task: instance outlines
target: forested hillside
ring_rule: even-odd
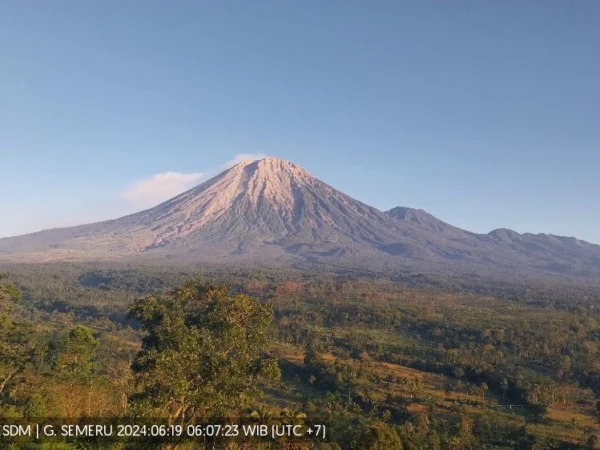
[[[419,277],[375,280],[365,276],[316,274],[290,271],[221,273],[142,267],[63,265],[7,266],[8,277],[2,280],[0,346],[0,417],[2,422],[143,417],[184,425],[210,420],[256,423],[323,423],[328,429],[326,439],[261,440],[261,448],[536,449],[558,448],[599,449],[600,319],[597,293],[580,287],[471,285]],[[174,448],[173,443],[73,439],[52,448]],[[234,441],[243,448],[259,448],[259,442],[224,436],[215,443],[206,438],[181,443],[181,448],[221,448]],[[3,443],[16,442],[17,448],[51,448],[39,441],[4,437]]]

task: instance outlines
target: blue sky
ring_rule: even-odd
[[[448,222],[479,233],[498,228],[571,235],[600,244],[600,2],[590,1],[313,1],[78,1],[0,1],[0,154],[2,206],[0,236],[14,235],[45,228],[111,218],[134,211],[216,173],[238,154],[267,154],[294,161],[328,183],[358,199],[384,210],[399,205],[422,208]]]

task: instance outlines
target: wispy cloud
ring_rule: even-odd
[[[262,159],[267,157],[268,155],[259,152],[257,153],[241,153],[237,154],[234,158],[228,161],[220,167],[223,169],[227,169],[243,161],[248,160],[253,160],[253,161]]]
[[[130,206],[138,210],[155,206],[176,196],[186,191],[217,174],[219,170],[211,170],[206,172],[189,174],[171,171],[157,174],[146,179],[140,180],[132,184],[128,190],[121,194],[121,199],[126,201]],[[225,170],[245,160],[255,160],[262,159],[269,156],[263,153],[258,152],[256,153],[239,153],[220,167],[220,170]]]
[[[240,153],[219,167],[196,173],[185,173],[169,171],[153,175],[147,178],[133,182],[125,191],[116,196],[111,192],[110,196],[100,193],[93,202],[87,201],[83,204],[79,204],[76,198],[70,199],[65,195],[59,205],[33,206],[25,211],[16,207],[8,209],[7,217],[15,217],[9,221],[0,222],[0,237],[13,236],[51,228],[70,226],[116,218],[155,206],[180,194],[216,175],[221,171],[227,169],[244,160],[253,160],[262,159],[268,156],[263,153]]]
[[[155,206],[177,195],[182,193],[209,178],[209,174],[201,173],[192,173],[188,174],[176,172],[163,172],[155,175],[149,178],[135,182],[127,191],[121,194],[121,198],[136,208],[146,208]]]

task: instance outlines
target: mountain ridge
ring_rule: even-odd
[[[117,219],[0,239],[0,261],[99,260],[149,258],[179,259],[204,262],[297,265],[308,263],[332,264],[341,267],[365,267],[389,270],[409,269],[482,274],[498,271],[536,276],[555,275],[600,279],[600,246],[573,238],[542,235],[520,234],[511,230],[498,229],[486,234],[472,233],[443,222],[425,211],[406,207],[397,207],[385,212],[354,199],[309,174],[305,169],[291,162],[271,157],[255,161],[243,161],[199,185],[155,207]]]

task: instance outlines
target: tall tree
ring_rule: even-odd
[[[24,328],[13,320],[12,313],[16,303],[22,298],[22,294],[18,287],[11,283],[7,283],[7,274],[0,274],[0,404],[2,401],[2,395],[11,382],[13,382],[18,373],[23,369],[26,359],[28,346],[24,337]]]
[[[62,391],[63,403],[68,415],[72,416],[76,415],[78,410],[83,406],[88,417],[92,415],[92,393],[94,381],[95,356],[98,342],[89,328],[79,325],[70,330],[59,346],[58,353],[55,358],[53,366],[55,373],[67,389]]]
[[[20,300],[22,297],[22,293],[17,286],[11,283],[6,282],[8,276],[4,273],[0,273],[0,307],[3,313],[7,307],[9,302],[14,301]]]
[[[98,342],[94,337],[91,330],[86,327],[78,325],[69,332],[62,343],[58,354],[54,362],[55,372],[60,376],[66,380],[73,383],[83,384],[88,383],[93,374],[94,358]]]
[[[259,381],[280,378],[280,371],[276,361],[265,354],[264,350],[267,345],[267,330],[274,316],[270,305],[261,303],[256,299],[243,294],[230,295],[228,287],[198,282],[190,282],[163,296],[151,296],[136,300],[129,311],[129,317],[138,320],[146,334],[143,340],[142,349],[134,361],[133,366],[137,393],[132,396],[134,403],[143,411],[168,418],[170,423],[190,424],[204,418],[227,415],[251,405],[260,394]]]

